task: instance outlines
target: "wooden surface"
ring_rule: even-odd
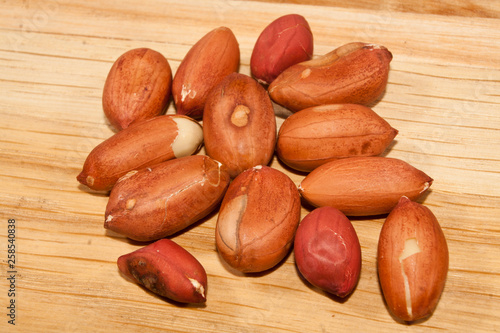
[[[213,1],[117,1],[60,0],[30,1],[0,0],[0,315],[0,331],[47,332],[126,332],[147,331],[194,332],[270,332],[453,331],[500,331],[500,2],[487,0],[443,1],[364,0],[360,1]],[[114,133],[107,125],[101,107],[102,86],[113,61],[124,52],[134,47],[150,47],[166,55],[174,71],[190,47],[209,30],[222,25],[232,28],[241,47],[241,72],[248,74],[251,50],[262,29],[275,18],[288,13],[301,13],[309,22],[315,38],[315,55],[324,54],[349,41],[364,41],[382,44],[394,53],[388,87],[383,99],[372,108],[400,132],[386,156],[401,158],[429,174],[435,181],[424,203],[437,215],[447,239],[450,253],[449,273],[444,292],[434,315],[425,321],[409,326],[396,322],[388,312],[381,295],[376,272],[376,246],[383,219],[352,219],[362,245],[363,267],[358,287],[349,299],[341,302],[307,285],[298,275],[292,254],[276,270],[255,276],[243,276],[228,269],[219,259],[214,242],[215,214],[172,238],[191,252],[204,265],[209,277],[208,300],[205,306],[181,306],[157,297],[123,278],[116,268],[117,257],[143,246],[104,230],[103,219],[108,196],[79,187],[76,178],[90,149]],[[7,323],[8,290],[7,239],[9,218],[16,220],[16,316],[15,327]],[[304,176],[286,171],[297,185]],[[275,159],[271,166],[284,170]]]

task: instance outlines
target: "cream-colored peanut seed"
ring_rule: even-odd
[[[197,92],[191,89],[190,88],[190,84],[187,85],[187,86],[183,84],[182,86],[181,95],[181,102],[184,102],[187,96],[188,97],[193,98],[196,96]]]
[[[422,193],[426,191],[431,185],[431,184],[430,182],[426,182],[425,181],[424,186],[420,193]]]
[[[385,49],[386,48],[378,44],[367,44],[366,43],[365,48],[367,48],[371,50]]]
[[[136,174],[139,171],[137,170],[133,170],[131,171],[130,171],[121,177],[117,180],[117,183],[125,180]]]
[[[200,282],[195,279],[191,278],[188,278],[191,283],[195,289],[197,293],[198,293],[203,297],[205,297],[204,291],[204,287],[203,286]]]
[[[243,194],[234,198],[227,203],[224,209],[219,213],[218,226],[218,231],[220,238],[225,245],[233,251],[237,251],[239,246],[239,242],[238,233],[239,224],[246,209],[248,201],[248,194]]]
[[[237,105],[234,109],[232,114],[231,117],[231,121],[235,126],[240,127],[246,126],[248,122],[248,116],[250,112],[250,110],[247,106],[243,105]]]
[[[93,186],[94,182],[94,178],[91,176],[87,176],[86,178],[86,182],[88,185],[89,186]]]
[[[129,199],[128,201],[127,199],[126,205],[126,209],[128,210],[132,210],[136,203],[136,199]]]
[[[405,296],[407,312],[410,317],[412,317],[412,305],[410,287],[408,277],[408,272],[405,271],[403,261],[404,260],[409,257],[422,251],[419,246],[416,238],[410,238],[405,240],[404,248],[399,257],[399,261],[401,265],[401,270],[404,282]]]
[[[300,74],[301,79],[305,79],[306,78],[311,74],[311,70],[310,68],[306,68],[303,72],[302,70],[301,76]]]
[[[193,120],[189,119],[185,117],[174,117],[173,119],[177,125],[178,130],[177,135],[171,146],[171,147],[176,158],[178,158],[191,155],[199,148],[203,140],[203,130],[200,124]]]
[[[213,160],[217,163],[218,167],[218,173],[217,182],[211,182],[211,177],[205,177],[204,180],[205,178],[208,182],[208,184],[214,187],[218,187],[220,184],[221,178],[222,180],[221,173],[221,168],[223,165],[223,164],[215,160]],[[204,182],[200,184],[203,186],[204,184]]]

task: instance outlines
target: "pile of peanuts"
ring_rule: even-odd
[[[251,76],[239,73],[240,52],[237,40],[230,28],[220,27],[205,34],[187,53],[173,76],[168,60],[159,52],[146,48],[132,49],[118,58],[110,70],[103,90],[103,110],[109,122],[118,132],[90,151],[77,180],[91,189],[110,192],[103,227],[148,245],[117,258],[118,269],[127,277],[155,293],[181,303],[206,303],[207,273],[196,258],[169,238],[218,209],[215,238],[218,253],[229,266],[243,273],[262,272],[277,266],[293,248],[295,263],[301,275],[314,286],[339,297],[345,297],[355,290],[361,270],[361,246],[355,230],[347,216],[387,216],[380,234],[377,257],[379,281],[388,307],[396,318],[408,322],[427,317],[434,311],[443,289],[448,269],[448,251],[445,238],[436,218],[428,208],[416,202],[431,186],[434,179],[402,160],[381,156],[399,132],[369,107],[381,98],[386,88],[392,54],[383,46],[359,42],[343,45],[324,55],[313,58],[313,35],[306,19],[296,13],[277,18],[262,31],[257,40],[250,61]],[[283,172],[268,165],[275,154],[289,170],[305,176],[298,186]],[[289,115],[277,131],[275,109],[286,109]],[[301,199],[315,208],[301,220]],[[174,102],[176,114],[164,114],[171,96]],[[199,154],[203,144],[207,154]]]

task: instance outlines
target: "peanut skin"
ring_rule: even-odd
[[[276,136],[276,121],[271,101],[265,89],[254,79],[246,75],[238,73],[232,73],[225,77],[210,93],[206,101],[203,118],[203,132],[206,151],[208,155],[226,165],[232,179],[245,170],[258,165],[267,165],[272,158],[275,150]]]
[[[309,172],[319,166],[335,159],[359,156],[372,156],[379,155],[385,150],[399,132],[371,109],[365,106],[357,104],[331,104],[308,108],[293,114],[284,121],[279,131],[276,152],[280,159],[289,166],[297,170]]]
[[[115,134],[98,145],[90,152],[85,161],[81,173],[76,177],[79,182],[94,190],[107,191],[111,189],[120,177],[133,170],[144,168],[175,158],[183,157],[191,154],[198,150],[203,140],[203,131],[199,123],[189,117],[178,115],[161,115],[132,125]]]
[[[387,214],[396,206],[400,197],[404,195],[414,200],[423,195],[431,186],[433,179],[422,171],[402,160],[387,157],[371,156],[369,157],[353,157],[335,160],[331,161],[316,168],[304,178],[299,186],[299,190],[304,199],[316,207],[329,206],[337,208],[348,216],[363,216]]]
[[[183,303],[202,303],[206,301],[207,277],[205,270],[199,261],[186,250],[176,243],[168,239],[162,239],[140,249],[125,255],[120,256],[117,261],[118,268],[128,278],[145,287],[149,290],[161,296]]]
[[[294,252],[297,267],[306,280],[318,288],[340,297],[345,297],[353,291],[359,279],[361,268],[361,247],[355,229],[345,215],[336,208],[325,206],[314,210],[302,220],[296,232],[294,244]]]
[[[172,85],[172,93],[178,115],[179,114],[187,115],[197,119],[202,118],[205,102],[210,90],[220,82],[227,75],[238,70],[240,57],[239,45],[232,31],[226,27],[220,27],[211,31],[204,36],[191,48],[182,61],[175,74]]]
[[[309,24],[303,16],[296,14],[288,14],[280,17],[269,24],[261,33],[255,44],[251,57],[250,65],[252,75],[261,83],[265,85],[269,84],[280,74],[289,67],[300,62],[306,61],[311,59],[313,54],[313,36]]]
[[[401,320],[410,322],[430,316],[436,308],[445,284],[448,269],[449,257],[447,243],[443,232],[435,216],[428,207],[413,201],[403,196],[388,216],[381,230],[378,247],[377,260],[379,281],[388,307],[395,317]]]
[[[384,91],[388,81],[389,65],[392,59],[392,54],[383,46],[358,42],[346,44],[325,55],[293,65],[281,73],[270,85],[268,90],[271,97],[275,102],[294,112],[313,106],[328,104],[344,103],[369,105],[377,100]]]
[[[184,229],[209,214],[222,199],[230,180],[229,175],[225,166],[207,156],[201,155],[193,155],[164,162],[151,167],[130,173],[120,178],[111,191],[106,209],[104,227],[138,241],[151,241],[166,237]]]

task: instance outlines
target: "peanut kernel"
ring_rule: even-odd
[[[87,176],[86,178],[86,182],[89,186],[93,186],[94,182],[94,178],[91,176]]]
[[[128,210],[132,210],[136,203],[136,199],[129,199],[128,201],[127,199],[126,205],[126,209]]]
[[[250,109],[247,106],[243,105],[237,105],[234,109],[232,114],[231,117],[231,121],[235,126],[240,127],[246,126],[248,122],[248,114],[250,113]]]
[[[310,68],[306,68],[303,72],[302,70],[301,77],[300,75],[301,79],[305,79],[306,78],[311,74],[311,70]]]

